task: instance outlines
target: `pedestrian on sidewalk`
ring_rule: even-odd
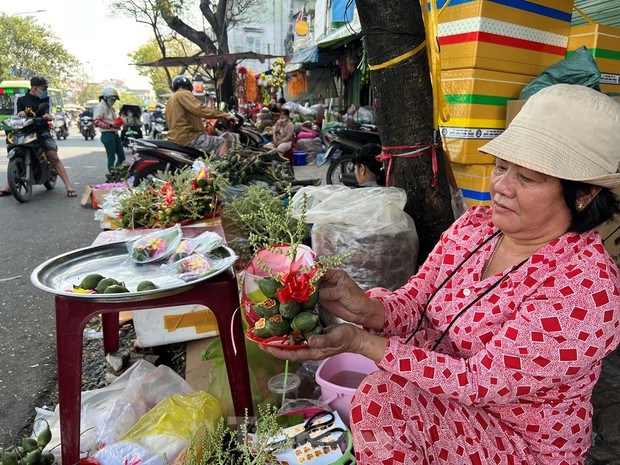
[[[602,359],[616,348],[620,340],[620,273],[595,228],[620,212],[620,202],[613,189],[620,187],[620,105],[608,96],[584,86],[560,84],[543,89],[531,97],[506,130],[479,150],[497,157],[490,183],[492,207],[472,207],[444,233],[418,273],[394,293],[376,288],[365,293],[343,270],[329,269],[320,284],[320,304],[333,314],[352,323],[329,326],[324,335],[309,337],[308,348],[296,351],[266,348],[271,354],[292,360],[321,359],[344,352],[360,353],[376,362],[381,369],[365,378],[354,395],[351,407],[351,427],[356,458],[360,465],[393,463],[414,464],[513,464],[582,465],[591,443],[593,410],[590,399],[601,370]]]
[[[93,123],[100,129],[101,135],[101,141],[105,148],[107,157],[107,166],[108,172],[112,172],[115,166],[122,164],[125,160],[125,154],[121,139],[118,133],[122,126],[122,121],[119,117],[114,107],[115,102],[119,100],[118,92],[112,87],[105,87],[102,92],[99,98],[99,103],[95,106]]]

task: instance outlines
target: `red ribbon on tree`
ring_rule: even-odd
[[[392,161],[394,157],[403,158],[411,158],[421,156],[427,153],[430,148],[431,151],[432,159],[433,179],[432,186],[436,187],[438,171],[437,152],[437,148],[436,144],[431,144],[427,145],[405,146],[382,147],[382,152],[375,157],[378,162],[388,161],[388,165],[386,177],[386,187],[389,186],[389,178],[392,166]],[[395,154],[390,152],[399,151],[401,150],[410,150],[407,152]]]

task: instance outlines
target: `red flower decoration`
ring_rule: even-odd
[[[277,292],[278,300],[283,303],[294,301],[298,303],[303,303],[308,301],[313,288],[310,284],[310,275],[306,273],[297,276],[293,273],[286,273],[281,279],[281,283],[285,286]]]

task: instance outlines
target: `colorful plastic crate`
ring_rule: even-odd
[[[452,0],[439,17],[439,43],[441,47],[441,60],[443,69],[477,68],[536,76],[547,67],[564,58],[566,52],[573,5],[573,0]],[[439,0],[436,5],[441,9],[447,0]]]
[[[461,190],[465,199],[469,205],[491,205],[490,182],[490,176],[495,164],[490,164],[468,165],[464,164],[452,163],[452,170],[458,186]]]
[[[620,28],[596,24],[587,24],[589,25],[574,26],[570,28],[567,55],[568,56],[578,48],[582,46],[586,46],[594,58],[602,74],[601,81],[601,90],[608,95],[616,96],[620,95]]]
[[[505,129],[506,107],[507,102],[518,98],[520,92],[535,76],[530,76],[478,69],[442,71],[442,86],[450,113],[450,120],[440,124],[440,130],[450,162],[464,164],[489,164],[494,162],[493,157],[478,152],[478,148],[501,133]]]

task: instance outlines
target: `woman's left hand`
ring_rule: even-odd
[[[387,345],[387,340],[380,337],[371,335],[366,331],[348,323],[343,323],[330,326],[326,329],[324,334],[312,336],[308,339],[308,349],[292,350],[285,350],[272,347],[263,348],[264,350],[276,357],[282,359],[294,361],[313,360],[321,360],[334,355],[345,352],[357,353],[371,358],[377,362],[381,359]]]

